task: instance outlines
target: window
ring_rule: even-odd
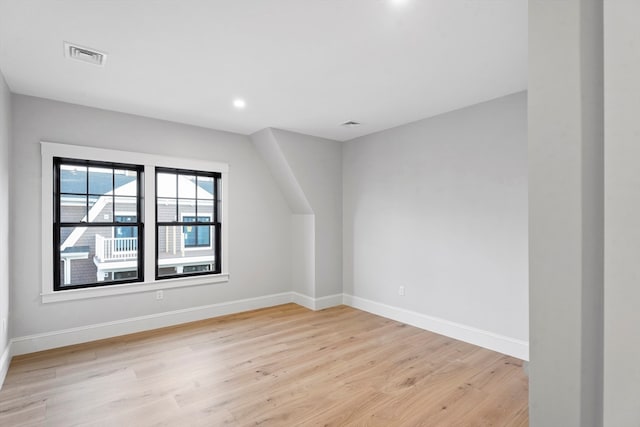
[[[124,238],[137,237],[138,233],[137,234],[138,228],[134,226],[118,226],[115,230],[115,237],[120,238]],[[128,216],[118,215],[116,213],[116,222],[121,223],[131,223],[136,221],[136,216],[126,215]]]
[[[54,289],[59,290],[108,285],[114,283],[139,282],[144,280],[143,261],[143,243],[141,239],[143,224],[141,210],[141,182],[143,166],[59,158],[54,158]],[[115,211],[124,209],[133,213],[127,216],[117,216]],[[127,222],[127,227],[119,225]]]
[[[209,227],[201,227],[188,225],[183,227],[183,232],[185,236],[185,247],[189,248],[196,247],[207,247],[211,246]],[[196,216],[184,216],[183,221],[188,223],[191,222],[210,222],[211,218],[208,216],[203,216],[197,217],[198,221],[196,221]]]
[[[220,272],[220,225],[218,210],[220,205],[219,194],[220,173],[166,168],[156,168],[156,278],[159,279],[192,275],[215,274]]]
[[[228,254],[227,204],[222,202],[228,190],[228,164],[209,161],[42,142],[42,200],[42,302],[46,303],[190,286],[209,285],[228,281]],[[174,181],[168,186],[159,181],[169,178]]]

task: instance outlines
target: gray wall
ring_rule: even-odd
[[[562,1],[530,0],[529,5],[529,73],[528,134],[529,180],[530,362],[529,414],[531,426],[595,427],[602,425],[602,371],[603,210],[603,175],[602,0],[572,0]],[[622,427],[630,424],[613,424]]]
[[[640,420],[640,281],[640,48],[640,27],[637,20],[640,15],[640,1],[605,1],[605,50],[605,188],[606,192],[605,207],[605,357],[604,418],[606,426],[640,426]]]
[[[19,95],[12,95],[13,119],[13,142],[12,163],[16,166],[11,180],[12,198],[10,219],[14,233],[11,243],[12,257],[12,336],[16,337],[197,306],[290,291],[291,253],[290,209],[248,137],[244,136]],[[229,187],[229,230],[230,246],[229,263],[230,281],[226,283],[166,290],[164,300],[156,301],[152,293],[132,294],[58,303],[42,304],[39,296],[41,288],[40,248],[41,244],[40,179],[40,140],[54,142],[228,162],[230,166]]]
[[[519,340],[528,340],[527,218],[526,93],[520,93],[346,142],[343,149],[344,258],[344,293],[466,325]],[[398,296],[398,285],[406,286],[406,296]]]
[[[315,216],[315,288],[313,296],[320,297],[342,293],[342,143],[331,140],[276,129],[272,129],[272,133],[305,195]],[[294,231],[298,229],[294,225]]]
[[[3,324],[9,321],[9,302],[10,294],[9,290],[10,276],[10,271],[13,267],[10,264],[11,247],[9,243],[9,217],[10,201],[9,197],[10,167],[11,113],[10,92],[0,72],[0,359],[8,346],[9,328],[4,329]],[[2,377],[0,374],[0,386]]]
[[[318,298],[342,293],[342,143],[335,141],[273,128],[266,128],[250,136],[279,186],[292,211],[292,290],[304,296]]]

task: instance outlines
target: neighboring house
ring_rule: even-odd
[[[81,222],[110,222],[114,220],[123,224],[117,226],[69,228],[61,232],[61,285],[124,280],[136,277],[138,258],[138,228],[126,224],[137,220],[136,197],[137,185],[136,176],[104,174],[94,172],[92,176],[92,193],[99,193],[103,195],[90,197],[88,215],[84,215],[86,201],[84,196],[64,195],[61,199],[61,210],[66,217]],[[199,181],[199,185],[184,176],[179,176],[180,202],[173,198],[158,198],[156,212],[160,221],[194,222],[194,226],[188,225],[158,227],[157,235],[158,276],[168,276],[190,272],[209,271],[213,269],[215,261],[213,246],[215,229],[208,225],[196,225],[196,221],[208,221],[212,219],[214,206],[212,187],[206,188],[208,183]],[[61,170],[61,180],[69,187],[86,185],[86,181],[75,183],[72,170]],[[160,190],[163,185],[163,175],[159,174],[157,186]],[[101,191],[101,188],[114,188],[114,191]],[[197,219],[195,202],[197,193],[197,198]],[[112,175],[115,183],[111,186]]]

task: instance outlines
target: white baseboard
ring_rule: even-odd
[[[291,292],[284,293],[190,308],[120,320],[49,332],[15,338],[11,339],[12,349],[12,355],[19,355],[70,345],[76,344],[170,326],[231,314],[289,303],[293,301]]]
[[[12,343],[13,342],[9,341],[0,358],[0,389],[1,389],[7,374],[13,354],[12,351]]]
[[[317,310],[342,304],[342,294],[333,295],[314,299],[302,294],[291,292],[282,293],[197,307],[96,324],[14,338],[11,340],[12,350],[11,355],[20,355],[70,345],[98,340],[200,320],[293,302],[313,310]]]
[[[297,292],[292,292],[292,301],[297,304],[307,308],[314,311],[336,306],[343,304],[343,294],[336,294],[324,297],[314,298],[308,296]]]
[[[262,308],[275,306],[292,302],[313,310],[318,310],[339,305],[343,303],[352,307],[463,341],[516,357],[528,361],[529,346],[527,342],[507,337],[457,323],[350,295],[337,294],[318,298],[314,298],[295,292],[286,292],[278,294],[221,303],[96,324],[14,338],[10,341],[0,358],[0,388],[6,375],[12,356],[24,354],[138,332]]]
[[[443,319],[430,316],[416,312],[380,303],[351,295],[344,294],[344,304],[352,307],[436,333],[515,357],[527,361],[529,360],[529,342],[515,339]]]
[[[311,310],[314,310],[315,301],[314,298],[308,296],[297,292],[292,292],[292,301],[296,304],[300,305]]]
[[[342,294],[337,294],[321,297],[315,299],[315,310],[321,310],[327,308],[338,306],[343,304],[344,295]]]

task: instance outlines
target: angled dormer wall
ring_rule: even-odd
[[[342,147],[340,142],[277,129],[270,128],[255,133],[251,137],[256,147],[269,167],[289,204],[292,214],[292,269],[293,291],[311,299],[305,302],[316,307],[314,300],[342,293]]]

